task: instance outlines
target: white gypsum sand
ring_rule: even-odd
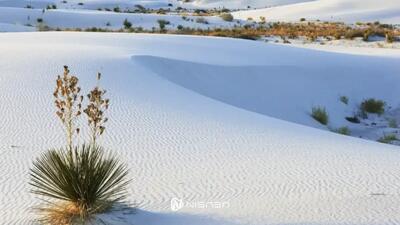
[[[139,210],[135,213],[113,213],[101,216],[105,220],[114,224],[156,225],[217,225],[250,224],[254,225],[277,224],[293,225],[400,224],[400,166],[398,161],[400,154],[399,147],[339,135],[291,122],[327,129],[310,118],[309,111],[313,104],[322,104],[327,107],[333,124],[341,124],[347,109],[337,100],[338,94],[347,94],[353,102],[368,96],[380,98],[394,104],[400,93],[400,69],[398,52],[381,49],[374,55],[375,49],[347,49],[345,53],[336,53],[233,39],[184,36],[48,32],[44,33],[0,33],[0,219],[0,224],[29,224],[35,217],[30,208],[39,202],[29,191],[28,172],[33,160],[49,148],[62,146],[65,141],[62,128],[54,113],[52,93],[56,75],[62,73],[62,65],[70,65],[71,73],[79,75],[83,90],[92,87],[97,72],[103,72],[102,86],[107,89],[111,101],[110,118],[105,136],[99,140],[129,165],[133,181],[129,190],[129,201],[137,203]],[[170,211],[171,198],[179,198],[187,202],[229,202],[229,206],[221,209],[184,207],[176,212]]]
[[[317,0],[313,1],[305,1],[281,6],[244,11],[235,12],[234,17],[243,19],[252,18],[255,20],[260,20],[260,17],[265,17],[267,21],[298,21],[302,18],[309,20],[316,20],[353,23],[358,22],[370,22],[379,21],[384,23],[399,24],[400,22],[400,3],[396,0],[385,0],[381,1],[371,0]]]

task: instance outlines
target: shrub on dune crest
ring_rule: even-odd
[[[52,149],[45,152],[34,162],[30,172],[32,190],[31,192],[46,199],[46,204],[38,207],[41,216],[39,220],[44,224],[55,225],[64,225],[85,224],[93,219],[95,214],[105,212],[124,200],[126,196],[126,190],[129,182],[127,178],[128,172],[127,167],[109,153],[105,153],[102,147],[97,145],[96,140],[104,132],[107,119],[103,116],[109,104],[109,100],[104,98],[106,91],[99,87],[100,74],[98,74],[98,84],[88,95],[89,103],[83,112],[87,115],[91,134],[90,145],[74,146],[74,139],[80,132],[74,122],[81,114],[83,98],[79,93],[78,78],[69,74],[69,68],[64,66],[64,76],[58,76],[54,94],[57,110],[56,114],[61,121],[66,131],[67,141],[66,148]]]

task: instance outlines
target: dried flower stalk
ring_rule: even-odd
[[[80,93],[81,89],[78,85],[78,81],[79,81],[77,77],[69,74],[70,72],[68,66],[64,66],[64,74],[58,76],[56,83],[56,87],[53,94],[55,98],[55,103],[57,110],[56,114],[62,122],[66,130],[67,143],[67,147],[72,151],[73,143],[73,138],[75,133],[79,134],[79,128],[75,127],[75,120],[81,115],[82,111],[82,105],[83,97]]]
[[[106,90],[100,88],[99,84],[101,77],[101,73],[98,73],[97,80],[97,84],[90,92],[87,96],[89,101],[88,105],[84,111],[88,118],[88,124],[90,128],[91,133],[92,145],[96,145],[97,138],[103,134],[105,130],[104,124],[109,120],[104,115],[105,111],[109,108],[109,99],[105,99],[104,96],[106,94]]]

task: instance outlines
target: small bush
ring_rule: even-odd
[[[326,125],[328,124],[328,120],[329,118],[325,108],[321,107],[313,107],[312,110],[311,116],[317,121],[324,125]]]
[[[345,33],[345,38],[348,39],[352,40],[357,37],[365,38],[364,37],[364,32],[361,30],[350,30]]]
[[[348,105],[348,102],[349,100],[347,96],[340,96],[340,101],[345,104]]]
[[[123,21],[124,28],[126,29],[130,29],[132,27],[132,23],[130,22],[126,19]]]
[[[385,34],[385,39],[387,43],[393,43],[396,39],[394,34],[389,32]]]
[[[219,16],[225,21],[232,22],[234,18],[232,14],[228,13],[224,13]]]
[[[171,23],[169,21],[160,19],[161,20],[157,20],[157,21],[159,25],[160,30],[164,30],[167,24],[168,25]]]
[[[345,135],[351,135],[350,129],[348,127],[344,126],[345,127],[341,127],[336,130],[335,131],[340,134]]]
[[[369,98],[371,99],[364,100],[361,104],[360,108],[362,112],[370,113],[374,113],[380,115],[384,113],[385,109],[384,110],[385,102],[381,100],[377,100],[373,98]]]
[[[57,9],[57,6],[54,4],[50,4],[52,5],[47,5],[46,9],[49,10],[53,9]]]
[[[389,135],[385,135],[377,140],[378,142],[385,143],[390,143],[394,141],[398,140],[395,134],[387,134]]]

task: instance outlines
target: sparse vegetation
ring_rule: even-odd
[[[168,25],[171,23],[169,21],[160,19],[161,20],[157,20],[157,22],[159,25],[160,30],[164,31],[167,24]]]
[[[289,39],[294,39],[300,37],[304,37],[311,41],[315,41],[320,37],[330,40],[343,38],[352,39],[356,37],[365,38],[365,35],[369,36],[387,37],[397,42],[397,36],[400,36],[400,31],[397,27],[383,24],[376,24],[369,23],[358,26],[350,26],[342,23],[314,22],[285,23],[281,22],[275,22],[266,24],[264,17],[260,23],[251,22],[251,24],[241,24],[238,20],[238,24],[230,28],[206,28],[206,29],[186,27],[179,29],[166,30],[166,24],[161,24],[162,29],[135,29],[129,21],[124,21],[124,29],[114,30],[97,27],[82,29],[66,28],[62,29],[58,28],[54,28],[51,30],[76,31],[107,32],[124,32],[165,33],[190,35],[213,36],[239,38],[252,40],[256,40],[261,37],[270,36],[274,36],[281,37],[285,43],[290,43]],[[182,14],[182,19],[188,22],[194,22],[208,24],[208,21],[203,17],[198,17],[195,19],[188,17],[188,14]],[[113,10],[105,8],[104,11],[111,11]]]
[[[132,27],[132,23],[127,20],[129,19],[125,19],[123,22],[124,28],[126,29],[130,29]]]
[[[327,125],[329,119],[328,114],[325,108],[317,106],[318,107],[313,107],[312,110],[311,115],[315,120],[324,125]]]
[[[372,113],[380,115],[384,113],[385,109],[384,110],[385,102],[381,100],[377,100],[373,98],[371,98],[363,101],[360,106],[360,110],[365,113]]]
[[[386,135],[385,133],[385,135],[377,140],[378,142],[385,143],[392,143],[394,141],[398,140],[398,139],[395,134],[388,134]]]
[[[351,132],[349,128],[345,126],[341,127],[335,130],[335,132],[336,132],[343,135],[351,135]]]

